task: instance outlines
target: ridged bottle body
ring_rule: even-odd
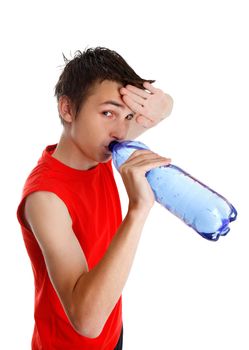
[[[209,240],[217,241],[219,237],[227,234],[230,230],[229,223],[235,220],[238,212],[228,200],[210,188],[193,177],[177,166],[170,164],[171,165],[159,167],[146,173],[147,179],[154,193],[156,201],[162,205],[172,213],[178,217],[203,237]],[[113,142],[110,146],[112,153],[113,162],[117,170],[129,157],[135,150],[149,149],[146,145],[138,141],[125,141],[120,143]]]

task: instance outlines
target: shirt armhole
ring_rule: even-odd
[[[25,202],[28,196],[33,193],[36,192],[44,191],[53,193],[57,196],[63,201],[66,206],[72,221],[72,227],[75,222],[76,218],[75,212],[73,208],[68,202],[65,198],[66,196],[60,191],[53,188],[47,187],[40,187],[36,189],[35,188],[31,189],[28,191],[24,192],[23,196],[19,205],[18,204],[17,213],[17,218],[21,226],[22,227],[31,232],[29,228],[25,223],[25,221],[23,213]]]

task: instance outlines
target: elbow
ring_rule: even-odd
[[[97,338],[101,333],[105,324],[104,317],[100,313],[94,312],[93,307],[94,306],[83,307],[82,303],[81,305],[76,306],[73,311],[71,308],[70,317],[71,315],[70,320],[72,326],[76,332],[82,336],[93,339],[93,338]]]
[[[74,293],[71,302],[70,313],[71,317],[70,321],[75,331],[81,336],[93,339],[98,337],[101,333],[108,317],[103,311],[104,309],[102,304],[94,296],[89,288],[85,288],[84,290],[79,292],[78,290],[74,289]]]
[[[103,327],[97,320],[91,319],[86,317],[81,320],[74,320],[72,323],[73,327],[78,334],[84,337],[90,338],[92,339],[96,338],[101,334]]]

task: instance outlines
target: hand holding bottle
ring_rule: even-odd
[[[146,173],[152,169],[160,166],[167,165],[171,162],[169,158],[162,157],[148,150],[137,150],[120,166],[119,170],[129,198],[129,209],[133,209],[133,208],[141,210],[149,211],[153,205],[155,200],[155,197],[151,188],[145,176]]]

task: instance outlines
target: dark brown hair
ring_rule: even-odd
[[[131,84],[139,88],[144,89],[143,84],[146,81],[152,83],[155,81],[143,79],[139,76],[136,73],[118,53],[105,47],[97,47],[95,48],[88,48],[83,51],[76,51],[73,60],[68,60],[62,53],[65,64],[64,68],[55,87],[55,94],[58,103],[60,96],[65,95],[70,98],[77,115],[84,102],[89,95],[92,87],[94,86],[96,82],[101,82],[104,80],[110,80],[120,83],[124,86],[127,84]]]

